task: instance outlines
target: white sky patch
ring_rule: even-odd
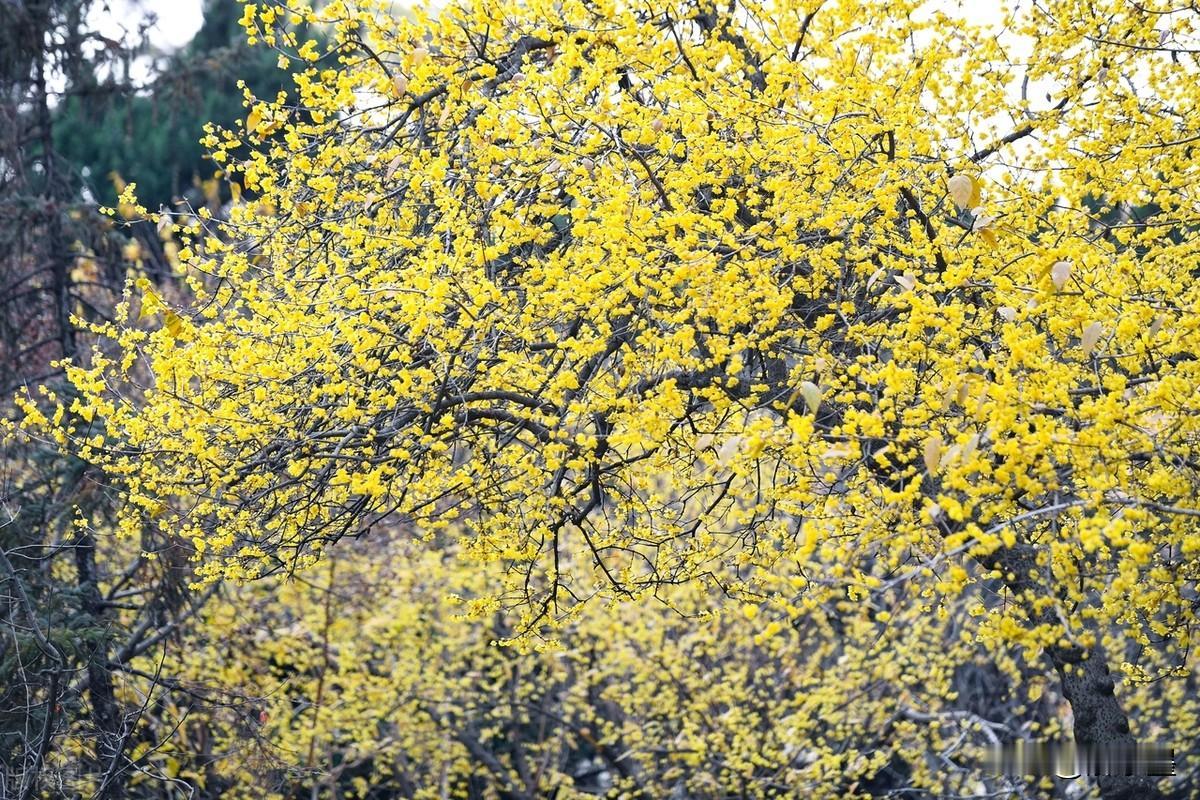
[[[136,42],[139,32],[144,29],[146,38],[156,55],[170,53],[187,44],[199,29],[203,21],[202,0],[109,0],[91,8],[87,24],[104,37],[115,41]],[[148,59],[140,59],[132,66],[130,77],[139,85],[148,82],[155,74]]]
[[[203,21],[202,0],[109,0],[104,4],[93,8],[91,20],[102,33],[113,38],[135,34],[140,27],[153,17],[154,23],[148,32],[150,42],[157,48],[169,51],[187,44],[199,29]]]

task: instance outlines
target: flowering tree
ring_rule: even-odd
[[[532,2],[450,5],[434,19],[399,20],[370,5],[334,1],[316,12],[301,4],[247,4],[242,24],[297,72],[292,96],[252,98],[243,128],[208,135],[214,158],[253,199],[213,229],[197,228],[183,253],[196,302],[169,307],[145,284],[130,296],[153,329],[136,324],[130,307],[115,324],[97,326],[121,351],[72,369],[76,414],[104,425],[58,432],[124,492],[123,531],[155,526],[190,539],[208,576],[254,577],[313,564],[335,540],[398,525],[431,547],[453,539],[463,559],[504,579],[469,602],[475,614],[518,609],[514,640],[567,623],[591,602],[659,596],[682,584],[798,610],[830,598],[981,616],[979,635],[996,649],[1017,647],[1054,667],[1081,743],[1129,743],[1136,733],[1109,668],[1143,681],[1185,669],[1196,618],[1197,320],[1195,15],[1157,0],[1139,5],[1058,0],[1002,14],[1003,32],[921,2]],[[329,45],[298,41],[288,26],[302,21],[331,27]],[[54,428],[49,410],[27,402],[29,426]],[[1151,791],[1134,781],[1103,781],[1106,795]]]
[[[221,797],[500,798],[674,797],[838,798],[918,791],[951,797],[993,791],[1037,797],[1039,783],[980,774],[979,746],[1027,732],[1052,736],[1061,731],[1054,688],[1036,696],[1030,667],[1003,656],[992,670],[976,666],[989,647],[957,632],[961,620],[896,605],[892,617],[869,605],[847,601],[806,605],[802,611],[751,604],[712,614],[712,599],[696,583],[663,591],[671,606],[648,598],[614,606],[588,605],[573,623],[559,627],[553,647],[495,647],[492,641],[512,634],[504,614],[463,620],[461,603],[492,591],[494,573],[466,570],[446,550],[427,548],[399,531],[376,530],[367,541],[345,542],[311,568],[238,586],[206,607],[203,620],[158,668],[183,688],[223,686],[227,692],[261,698],[257,719],[248,719],[238,706],[206,708],[181,691],[153,710],[152,730],[134,751],[150,774],[161,771]],[[186,736],[162,735],[182,717],[190,727]]]

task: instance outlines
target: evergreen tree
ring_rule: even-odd
[[[217,166],[207,159],[199,142],[206,122],[229,127],[244,113],[241,80],[256,97],[273,99],[289,79],[277,66],[278,54],[269,48],[248,46],[238,24],[240,7],[236,0],[205,0],[203,25],[189,44],[167,58],[148,88],[133,95],[109,90],[74,94],[58,108],[54,145],[78,169],[84,185],[99,203],[113,204],[122,181],[136,182],[142,203],[152,209],[186,199],[196,206],[203,202],[202,182],[211,178]]]

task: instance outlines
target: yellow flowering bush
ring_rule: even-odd
[[[964,10],[924,2],[466,2],[403,19],[372,3],[334,0],[318,9],[290,2],[246,5],[243,25],[298,69],[292,94],[248,100],[244,126],[207,135],[216,163],[250,195],[221,223],[199,219],[181,256],[195,300],[175,307],[136,288],[115,324],[95,327],[117,350],[69,371],[84,408],[106,426],[58,433],[121,490],[125,534],[154,526],[194,546],[201,580],[254,578],[313,567],[336,541],[400,529],[413,547],[450,548],[462,569],[493,575],[468,607],[478,619],[512,612],[501,638],[523,644],[584,623],[593,604],[665,602],[687,612],[719,595],[750,603],[841,598],[864,607],[891,595],[907,625],[941,608],[997,653],[1046,654],[1083,742],[1129,742],[1135,732],[1113,676],[1146,681],[1189,670],[1196,618],[1198,367],[1195,20],[1165,4],[1060,0],[1003,11],[1001,32]],[[298,21],[329,28],[329,46],[295,40]],[[781,622],[763,616],[751,643],[772,648]],[[53,414],[28,400],[30,428],[50,431]],[[136,308],[162,325],[133,325]]]

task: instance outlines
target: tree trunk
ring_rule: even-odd
[[[89,619],[89,625],[102,631],[87,657],[88,696],[91,702],[91,719],[96,739],[95,759],[102,782],[95,796],[99,800],[106,800],[122,796],[123,780],[117,777],[120,772],[118,765],[126,740],[108,663],[110,635],[107,629],[105,608],[97,584],[95,561],[95,542],[90,532],[82,531],[76,541],[74,549],[77,579],[81,597],[81,607]]]
[[[1127,717],[1115,692],[1115,686],[1102,646],[1089,648],[1072,645],[1047,647],[1047,654],[1060,679],[1063,695],[1070,703],[1074,720],[1074,738],[1079,750],[1086,751],[1092,748],[1107,748],[1132,754],[1136,742]],[[1035,610],[1028,605],[1032,599],[1048,595],[1050,590],[1037,579],[1038,567],[1035,548],[1023,541],[1010,548],[1003,548],[977,561],[986,568],[999,571],[1006,586],[1027,611],[1030,621],[1036,625],[1049,624],[1061,625],[1060,619],[1050,610]],[[1107,800],[1155,799],[1163,797],[1154,778],[1104,776],[1097,778],[1101,796]]]

